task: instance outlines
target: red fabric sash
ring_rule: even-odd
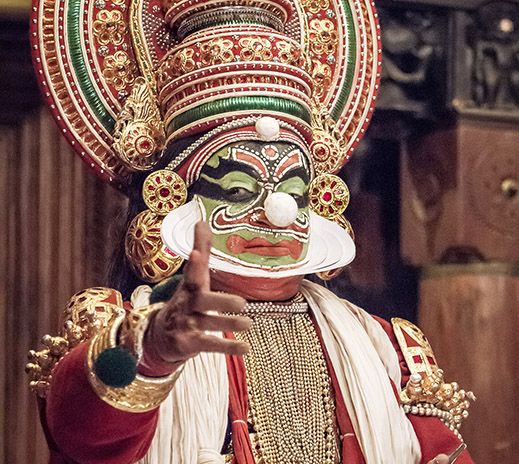
[[[356,436],[339,385],[336,374],[332,365],[330,358],[323,341],[320,329],[311,312],[312,321],[321,345],[322,350],[327,366],[330,377],[335,403],[337,424],[339,429],[340,439],[339,445],[341,449],[342,464],[365,464],[365,460]]]
[[[232,464],[255,464],[250,437],[248,429],[248,395],[244,362],[242,356],[226,356],[229,384],[229,414],[231,422],[232,438],[234,453]],[[234,339],[233,333],[225,333],[226,339]]]

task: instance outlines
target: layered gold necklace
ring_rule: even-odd
[[[336,464],[339,458],[335,409],[327,367],[317,334],[308,313],[308,308],[301,296],[289,303],[263,303],[249,304],[247,315],[253,319],[253,326],[248,332],[236,334],[236,338],[250,343],[251,351],[244,357],[249,395],[249,418],[255,431],[252,437],[257,463],[266,464]]]

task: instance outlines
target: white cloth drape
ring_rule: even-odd
[[[391,385],[389,378],[399,387],[401,375],[397,355],[387,335],[379,324],[369,314],[350,303],[339,299],[324,287],[305,281],[303,285],[303,293],[313,312],[321,331],[324,344],[329,354],[354,429],[367,463],[380,464],[414,464],[420,461],[421,455],[419,443],[410,422],[398,403]]]
[[[319,325],[325,345],[336,373],[340,388],[361,448],[368,464],[418,464],[421,458],[420,446],[411,424],[398,404],[390,380],[400,386],[400,371],[397,356],[389,339],[379,324],[366,312],[350,303],[338,298],[324,287],[305,281],[302,290]],[[158,427],[150,449],[140,464],[221,464],[223,460],[219,453],[224,440],[228,417],[228,380],[224,355],[209,353],[203,353],[188,361],[171,394],[161,407]]]

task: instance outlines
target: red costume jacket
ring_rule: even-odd
[[[46,401],[42,400],[39,408],[51,455],[49,464],[133,464],[145,455],[154,435],[158,420],[159,409],[144,413],[131,413],[117,410],[100,399],[92,389],[88,381],[85,369],[88,344],[83,342],[66,355],[55,368],[51,387]],[[458,447],[460,442],[453,432],[435,417],[408,415],[421,445],[422,455],[422,463],[427,463],[441,453],[448,454]],[[333,385],[338,423],[342,445],[342,464],[366,464],[356,437],[346,408],[342,400],[337,381],[326,351],[324,351]],[[377,318],[390,338],[399,357],[402,374],[402,384],[405,385],[410,374],[390,323]],[[466,450],[457,460],[456,464],[469,464],[474,463]],[[237,381],[231,374],[229,378],[230,383]]]

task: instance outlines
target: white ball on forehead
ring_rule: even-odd
[[[275,140],[279,137],[280,131],[280,124],[276,119],[271,117],[265,116],[258,119],[255,125],[255,128],[260,140],[267,141],[271,141]]]
[[[294,223],[298,214],[298,207],[296,202],[292,196],[283,192],[274,192],[267,197],[264,204],[266,218],[275,226],[280,227],[286,227]]]

